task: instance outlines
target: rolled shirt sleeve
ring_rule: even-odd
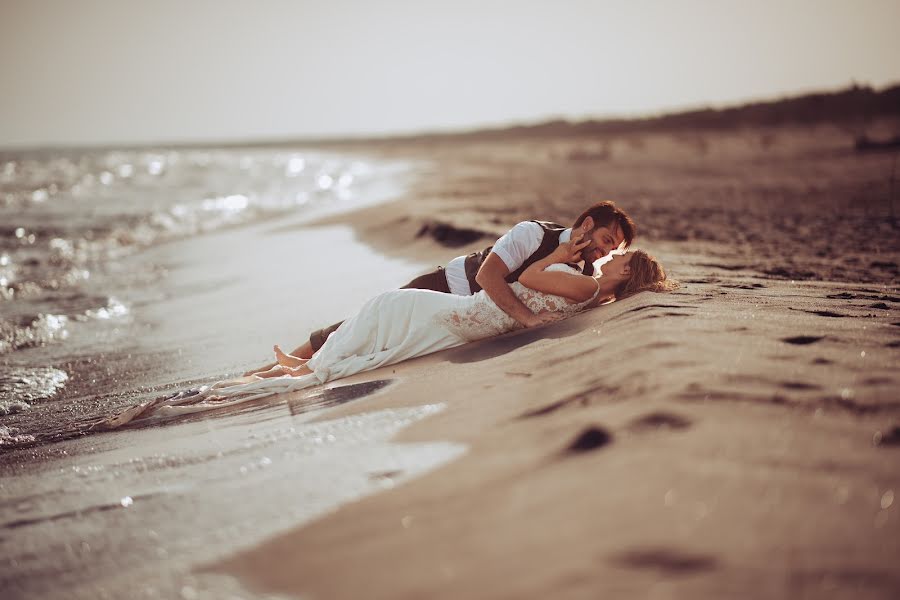
[[[525,221],[517,224],[499,239],[492,248],[492,252],[500,258],[511,272],[521,267],[528,258],[539,248],[545,232],[539,224],[529,221]]]

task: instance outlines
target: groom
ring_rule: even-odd
[[[623,245],[628,248],[635,235],[635,224],[629,216],[611,201],[596,203],[583,212],[570,228],[544,221],[526,221],[518,223],[491,246],[481,251],[458,257],[449,262],[446,268],[441,267],[412,281],[403,288],[424,289],[460,295],[471,295],[483,289],[496,305],[525,327],[533,327],[546,322],[547,316],[533,314],[515,295],[509,285],[518,279],[528,266],[550,254],[561,243],[569,242],[572,237],[591,240],[582,251],[583,264],[582,272],[591,276],[594,272],[593,263]],[[324,344],[327,338],[341,323],[312,332],[309,341],[290,353],[297,358],[308,358]]]

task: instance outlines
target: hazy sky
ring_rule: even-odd
[[[900,81],[900,0],[654,1],[413,1],[47,0],[0,0],[0,146],[250,138],[413,131],[568,117],[631,115],[843,87],[855,81],[879,87]]]

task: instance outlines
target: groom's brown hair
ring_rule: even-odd
[[[574,227],[579,227],[587,217],[591,217],[595,223],[595,226],[607,227],[615,221],[621,230],[624,238],[625,247],[629,247],[634,239],[636,228],[634,221],[621,209],[616,206],[613,201],[605,201],[594,204],[581,214],[574,223]]]

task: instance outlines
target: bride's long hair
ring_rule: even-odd
[[[614,292],[616,299],[620,300],[643,291],[663,292],[670,291],[678,287],[678,282],[668,278],[664,269],[658,260],[643,250],[634,250],[629,265],[631,273],[630,277],[618,285]]]

